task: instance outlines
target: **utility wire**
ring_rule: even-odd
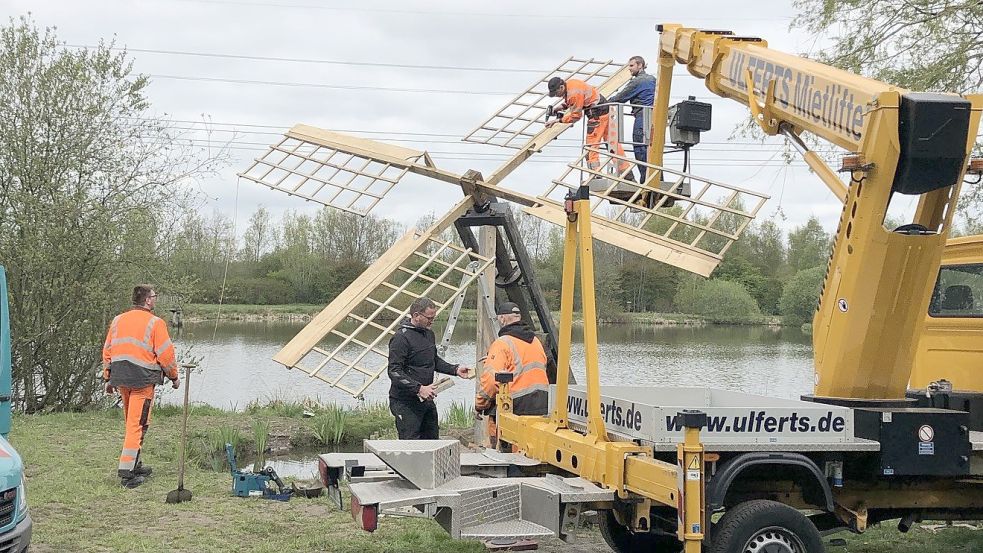
[[[237,59],[270,62],[302,63],[367,67],[376,67],[433,70],[503,73],[526,73],[543,75],[549,73],[555,69],[499,68],[413,64],[405,64],[305,58],[263,56],[240,54],[217,53],[140,48],[122,47],[110,47],[109,50],[114,51],[186,56],[228,59]],[[96,49],[100,46],[75,44],[65,44],[68,48],[87,49]],[[684,71],[673,71],[674,76],[687,77],[691,75]]]
[[[201,57],[250,60],[255,61],[301,63],[333,65],[397,68],[435,70],[484,72],[503,73],[528,73],[541,74],[548,73],[552,69],[495,68],[481,67],[455,66],[366,62],[305,58],[263,56],[239,54],[215,53],[122,47],[110,47],[109,50],[116,51]],[[66,44],[68,48],[89,49],[95,49],[99,46],[74,44]]]
[[[248,79],[239,79],[193,76],[150,74],[150,78],[163,79],[210,82],[292,87],[304,87],[349,90],[360,90],[386,92],[421,93],[444,93],[478,95],[514,96],[516,92],[502,91],[488,91],[437,89],[397,88],[355,85],[341,85],[317,83],[310,83],[275,81],[268,81]]]
[[[515,91],[491,91],[469,90],[436,89],[402,88],[383,87],[362,85],[344,85],[317,83],[313,83],[224,78],[213,77],[151,74],[150,78],[225,83],[293,87],[305,87],[350,90],[361,90],[385,92],[422,93],[443,93],[477,95],[494,96],[518,96]],[[713,96],[690,96],[674,96],[673,99],[681,100],[688,98],[693,98],[703,100],[711,100],[720,98]]]
[[[328,6],[316,4],[281,3],[264,2],[249,0],[179,0],[185,2],[194,3],[224,5],[233,5],[257,7],[292,8],[311,10],[318,10],[375,13],[405,15],[461,17],[491,17],[533,19],[575,19],[633,21],[643,20],[650,21],[665,21],[664,17],[649,16],[633,14],[628,9],[624,10],[627,15],[604,15],[595,11],[574,14],[557,12],[546,14],[520,13],[472,12],[437,11],[336,6]],[[756,17],[734,18],[722,18],[699,18],[690,22],[705,21],[789,21],[793,17],[776,17],[766,18]]]
[[[199,120],[175,120],[164,121],[198,126],[169,126],[164,130],[181,130],[212,133],[239,133],[245,135],[266,135],[283,137],[285,132],[292,125],[283,125],[225,122],[214,122]],[[462,141],[462,135],[453,133],[427,133],[399,131],[362,130],[356,129],[324,129],[332,132],[356,134],[384,135],[387,142],[404,142],[434,144],[465,144],[470,147],[484,145],[482,144]],[[715,141],[701,140],[700,145],[747,146],[762,150],[778,149],[784,151],[784,145],[776,143],[755,141]],[[581,139],[559,138],[550,143],[550,147],[561,148],[580,148]],[[394,136],[413,136],[447,138],[453,138],[457,140],[423,140],[390,138]],[[271,131],[254,131],[242,130],[235,127],[278,129]],[[725,149],[708,149],[700,146],[699,151],[728,151]],[[143,121],[159,121],[152,118],[136,118]],[[836,153],[839,149],[829,149],[828,153]],[[820,149],[813,149],[821,153],[828,150]],[[232,128],[216,128],[216,126],[234,127]],[[556,143],[578,143],[576,145]]]
[[[263,148],[269,148],[270,144],[266,142],[247,141],[240,139],[222,140],[205,137],[177,136],[173,140],[218,146],[233,144],[241,146],[255,146]],[[758,160],[749,160],[742,158],[748,161],[772,161],[784,149],[768,148],[756,148],[752,150],[743,149],[736,151],[726,148],[700,148],[699,151],[730,152],[737,154],[746,154],[750,151],[764,154],[769,152],[773,152],[768,159]],[[483,152],[463,150],[452,151],[432,150],[426,150],[431,154],[457,154],[469,156],[496,156],[506,159],[512,157],[509,153],[503,153],[500,149],[495,152]],[[422,141],[426,143],[455,144],[466,146],[474,146],[455,141]],[[545,158],[568,159],[568,156],[560,155],[537,154],[537,158]],[[572,149],[582,150],[581,146],[569,145],[559,145],[555,148]],[[700,159],[724,160],[729,159],[721,157],[713,158],[704,158]],[[833,152],[816,151],[820,153],[831,153]]]

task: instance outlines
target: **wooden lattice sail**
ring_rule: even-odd
[[[411,230],[400,239],[321,312],[275,356],[274,360],[290,368],[295,368],[357,397],[361,396],[370,384],[387,369],[387,343],[402,320],[408,316],[410,306],[415,299],[425,296],[435,301],[438,313],[449,307],[455,300],[493,261],[440,236],[445,224],[439,223],[425,231]]]

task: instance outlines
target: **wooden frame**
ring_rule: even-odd
[[[321,312],[272,359],[290,368],[296,368],[358,398],[386,370],[388,358],[387,343],[409,311],[412,302],[425,295],[436,303],[438,313],[451,306],[455,298],[494,262],[494,258],[480,255],[439,235],[447,226],[442,222],[423,232],[412,230],[406,234]]]
[[[549,97],[547,85],[552,77],[577,78],[597,87],[607,82],[626,66],[607,60],[603,61],[591,59],[584,60],[571,57],[526,89],[498,111],[469,132],[462,140],[482,144],[491,144],[509,148],[522,149],[538,135],[545,127],[547,107],[558,103],[558,99]],[[617,88],[622,82],[609,88]]]

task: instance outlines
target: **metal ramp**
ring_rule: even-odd
[[[573,512],[580,513],[580,505],[614,500],[614,492],[603,489],[581,478],[563,478],[558,476],[493,478],[459,475],[447,464],[450,459],[462,459],[461,443],[451,440],[408,441],[388,440],[367,440],[364,446],[403,478],[380,481],[350,483],[353,509],[375,509],[377,513],[394,511],[411,507],[422,513],[434,513],[434,518],[454,538],[484,539],[489,538],[532,538],[564,535],[564,513],[569,505]],[[540,464],[512,453],[513,457],[498,457],[503,460],[512,460],[525,464]]]

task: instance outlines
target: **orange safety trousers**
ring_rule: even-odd
[[[586,147],[599,149],[602,143],[607,144],[607,150],[609,154],[615,154],[625,158],[625,152],[618,139],[615,126],[610,123],[614,113],[608,113],[587,120],[587,128]],[[601,165],[599,159],[599,155],[597,151],[588,150],[587,159],[588,167],[592,169],[599,169]],[[617,165],[619,173],[623,174],[630,169],[632,163],[622,159],[610,158],[609,163]]]
[[[126,478],[132,476],[132,472],[139,462],[140,450],[149,425],[155,385],[140,388],[120,387],[119,390],[122,397],[125,426],[125,434],[122,451],[119,460],[118,472],[121,477]]]

